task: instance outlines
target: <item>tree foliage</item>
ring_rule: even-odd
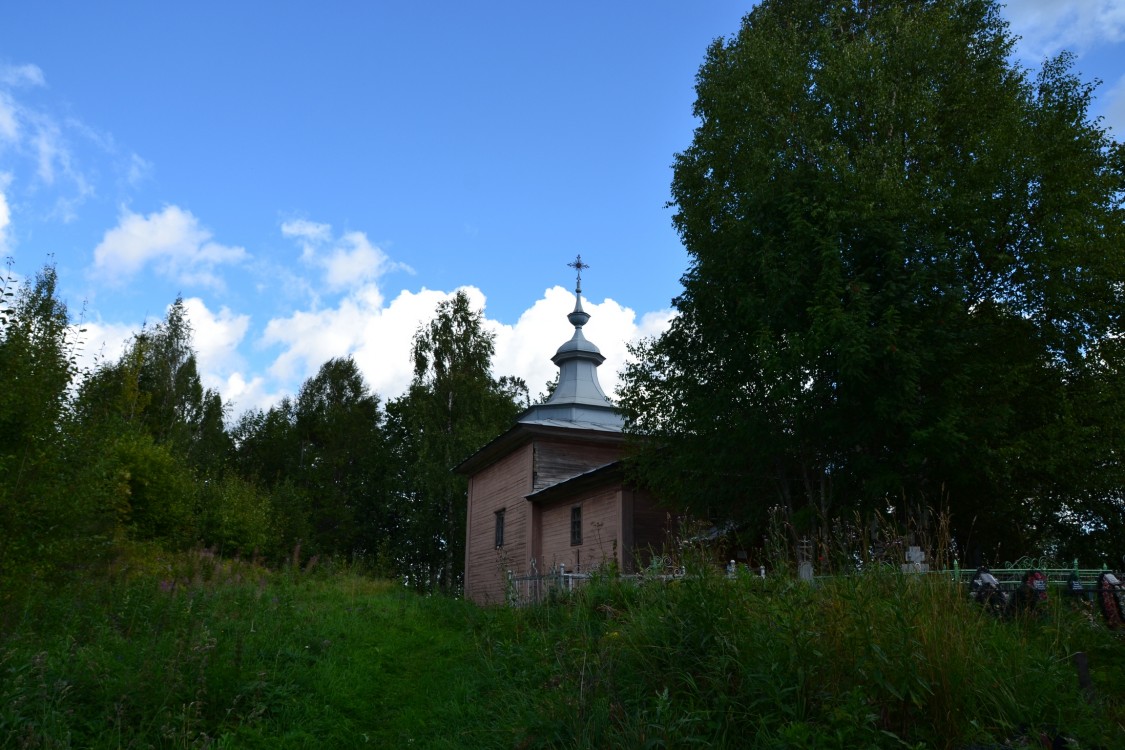
[[[382,413],[378,397],[371,393],[352,358],[330,359],[302,387],[295,403],[295,422],[301,454],[299,459],[305,488],[311,500],[315,534],[324,550],[338,553],[364,549],[383,536],[389,474]]]
[[[438,305],[433,319],[417,331],[413,342],[414,378],[407,394],[388,405],[400,475],[402,513],[407,520],[401,551],[409,577],[416,586],[452,592],[458,589],[463,572],[464,556],[466,479],[453,473],[454,466],[509,426],[529,397],[526,385],[516,377],[493,378],[490,370],[495,337],[483,327],[483,314],[473,309],[467,295],[461,291]]]
[[[113,506],[120,536],[134,540],[154,540],[174,549],[212,541],[209,534],[213,501],[232,448],[224,422],[224,408],[220,395],[203,387],[197,367],[191,328],[182,299],[176,299],[163,320],[136,333],[120,359],[104,363],[80,382],[74,405],[77,421],[100,435],[115,478]]]
[[[74,341],[66,305],[58,298],[56,270],[48,264],[33,279],[17,285],[9,274],[0,287],[0,434],[0,593],[24,580],[49,577],[60,571],[87,567],[103,558],[113,527],[112,500],[113,478],[97,436],[76,420],[69,406],[69,389],[77,373]]]
[[[463,293],[440,305],[433,320],[417,332],[412,353],[416,371],[409,392],[384,408],[351,358],[330,359],[291,396],[265,410],[249,410],[228,429],[221,397],[202,385],[185,305],[176,299],[163,320],[135,334],[121,357],[78,373],[73,325],[57,291],[55,268],[48,266],[32,281],[18,283],[9,275],[0,290],[0,517],[0,606],[16,581],[44,580],[73,572],[82,573],[139,544],[155,550],[205,546],[227,554],[250,555],[276,563],[299,563],[313,555],[362,563],[384,575],[399,575],[421,588],[457,591],[464,546],[464,480],[451,474],[454,465],[506,427],[529,399],[526,385],[516,377],[491,378],[492,338]]]
[[[24,459],[55,437],[57,423],[65,408],[66,390],[75,371],[68,337],[69,319],[67,308],[57,297],[57,275],[53,266],[46,266],[32,281],[22,284],[16,292],[9,288],[15,284],[9,279],[1,291],[8,297],[14,298],[0,325],[0,380],[5,385],[0,390],[0,456],[8,456],[15,460]]]
[[[1088,113],[1094,87],[1074,76],[1067,53],[1047,62],[1034,78],[1008,61],[1013,40],[991,0],[927,0],[826,3],[817,0],[766,0],[746,16],[737,35],[712,43],[697,79],[697,127],[691,145],[675,159],[672,189],[675,225],[691,257],[675,318],[665,335],[641,345],[625,373],[622,400],[632,431],[650,438],[637,463],[641,477],[694,508],[721,510],[761,529],[767,507],[782,506],[799,525],[844,512],[896,509],[919,518],[926,505],[950,510],[962,544],[1013,555],[1064,547],[1093,528],[1124,532],[1121,411],[1123,279],[1123,150]]]

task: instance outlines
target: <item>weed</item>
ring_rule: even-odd
[[[465,748],[645,747],[874,748],[1000,746],[1062,735],[1083,746],[1125,746],[1125,663],[1123,634],[1109,631],[1086,605],[1053,597],[1025,617],[992,618],[945,578],[902,574],[882,566],[809,584],[779,576],[723,575],[688,546],[674,562],[689,574],[672,580],[652,575],[630,584],[605,571],[575,593],[530,608],[478,608],[461,600],[413,594],[401,585],[319,565],[290,565],[281,574],[202,553],[125,561],[107,578],[36,592],[5,610],[0,645],[0,747],[236,747],[343,746]],[[1089,690],[1079,686],[1073,656],[1081,651],[1089,666]]]

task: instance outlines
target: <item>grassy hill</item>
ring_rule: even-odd
[[[813,587],[787,580],[734,579],[705,574],[670,584],[631,585],[606,578],[571,598],[524,610],[480,609],[459,600],[415,595],[393,584],[329,570],[277,572],[199,555],[148,562],[110,578],[4,598],[0,636],[0,747],[393,747],[460,748],[603,747],[1003,747],[1065,736],[1081,747],[1125,747],[1125,639],[1105,628],[1091,610],[1055,597],[1031,615],[1003,621],[983,612],[946,581],[882,573],[843,579]],[[1077,651],[1087,654],[1094,685],[1092,694],[1081,691],[1072,658]]]

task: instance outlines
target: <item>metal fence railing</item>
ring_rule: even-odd
[[[1101,569],[1079,567],[1076,560],[1067,568],[1050,558],[1024,558],[986,570],[994,579],[999,590],[1009,593],[1017,591],[1032,572],[1039,572],[1045,589],[1052,588],[1067,594],[1093,596],[1097,591],[1103,575],[1110,572],[1104,565]],[[553,596],[576,591],[593,577],[593,573],[568,570],[565,565],[558,565],[546,572],[538,572],[533,560],[529,571],[521,574],[507,571],[507,604],[517,606],[542,602]],[[962,568],[955,559],[952,568],[932,569],[916,555],[901,566],[902,573],[910,575],[944,576],[970,589],[982,568]],[[621,579],[637,581],[666,581],[685,577],[685,568],[674,564],[670,558],[657,556],[640,573],[619,575]],[[724,568],[729,578],[749,574],[754,577],[766,578],[767,572],[764,567],[750,568],[733,560]],[[798,566],[798,577],[810,581],[832,577],[816,575],[810,561]]]
[[[571,571],[564,565],[559,565],[546,572],[538,572],[533,560],[527,573],[517,574],[510,570],[507,574],[507,601],[509,605],[518,606],[542,602],[554,595],[569,593],[581,587],[595,575],[589,572]],[[676,565],[667,557],[657,556],[639,573],[618,575],[619,579],[638,581],[666,581],[684,577],[685,573],[683,566]]]

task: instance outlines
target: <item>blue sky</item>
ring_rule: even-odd
[[[523,375],[535,393],[554,373],[549,356],[567,337],[573,273],[565,265],[579,252],[592,267],[584,274],[590,337],[607,356],[602,382],[611,391],[630,339],[662,330],[687,262],[666,208],[673,155],[691,142],[694,76],[710,40],[735,32],[750,2],[629,0],[611,3],[477,2],[305,4],[291,3],[17,3],[0,10],[0,254],[14,259],[17,274],[30,275],[52,258],[74,316],[85,311],[84,353],[114,357],[129,334],[162,314],[178,294],[188,303],[205,381],[232,402],[232,415],[292,393],[329,357],[353,354],[373,388],[384,397],[398,396],[410,379],[410,337],[445,295],[466,286],[497,336],[496,373]],[[1125,131],[1125,3],[1109,0],[1013,0],[1005,14],[1023,39],[1016,53],[1028,68],[1064,47],[1074,50],[1082,77],[1103,79],[1096,110],[1119,135]]]

